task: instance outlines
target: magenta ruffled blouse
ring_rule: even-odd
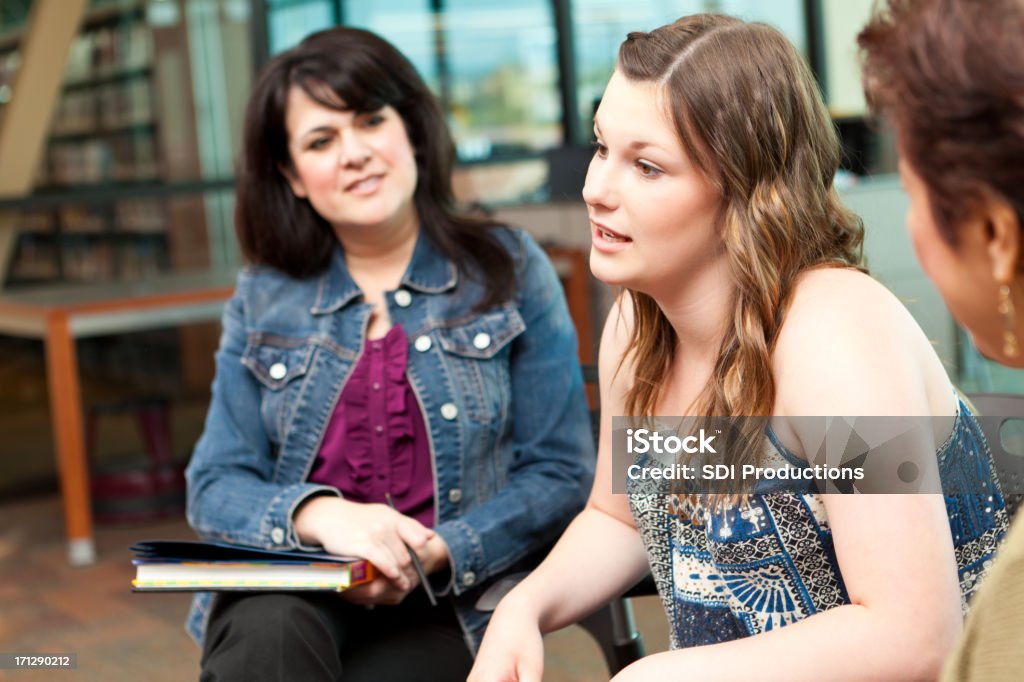
[[[382,339],[365,340],[364,351],[342,392],[327,428],[308,481],[336,487],[346,499],[359,502],[385,503],[385,493],[390,492],[398,510],[432,528],[434,520],[434,485],[428,433],[415,395],[407,379],[408,339],[401,325],[394,325]]]

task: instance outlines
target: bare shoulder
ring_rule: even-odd
[[[817,268],[803,273],[796,282],[786,321],[787,325],[806,324],[810,319],[825,315],[833,317],[835,322],[848,324],[852,326],[865,321],[866,316],[886,315],[895,319],[906,318],[903,323],[915,324],[901,302],[883,285],[869,275],[854,269],[836,268]]]
[[[791,414],[929,414],[949,403],[951,393],[947,376],[925,335],[902,303],[882,284],[862,272],[840,268],[819,268],[803,274],[798,280],[776,344],[773,359],[779,401],[783,409]]]
[[[902,303],[883,285],[865,273],[848,268],[819,268],[800,275],[795,286],[779,337],[777,352],[788,353],[808,350],[807,346],[829,342],[817,351],[822,354],[859,349],[868,352],[885,347],[894,340],[912,344],[921,338],[922,332]],[[830,351],[830,347],[837,347],[837,351]]]

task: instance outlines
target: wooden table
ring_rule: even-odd
[[[84,421],[75,340],[84,337],[137,331],[219,319],[225,302],[233,292],[235,276],[233,272],[208,271],[151,278],[144,281],[48,287],[0,295],[0,334],[40,339],[44,342],[52,426],[68,542],[69,560],[72,565],[89,565],[96,560],[84,434]]]

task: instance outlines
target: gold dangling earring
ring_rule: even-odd
[[[1016,358],[1020,353],[1020,345],[1016,333],[1016,313],[1011,294],[1011,290],[1008,284],[1001,284],[999,291],[999,301],[997,309],[1002,317],[1004,327],[1003,336],[1003,354],[1010,358]]]

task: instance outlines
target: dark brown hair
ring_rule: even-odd
[[[787,39],[775,28],[719,15],[693,15],[646,33],[630,33],[620,49],[617,70],[629,80],[658,83],[665,89],[676,131],[687,154],[721,194],[720,233],[735,286],[730,323],[721,344],[713,372],[691,414],[718,416],[770,416],[776,396],[771,359],[795,280],[803,272],[815,267],[862,267],[862,222],[841,204],[832,183],[842,155],[837,136],[808,67]],[[676,334],[655,301],[647,294],[630,291],[636,320],[627,353],[632,353],[636,376],[626,399],[627,415],[652,416],[677,346]]]
[[[482,282],[486,291],[476,308],[482,309],[509,299],[515,284],[513,260],[491,229],[495,223],[457,211],[450,180],[455,158],[453,142],[439,105],[410,62],[394,46],[368,31],[346,27],[337,27],[310,35],[297,46],[273,58],[263,70],[248,100],[244,124],[243,145],[236,173],[236,231],[245,257],[253,264],[269,266],[299,279],[321,273],[328,265],[337,240],[330,226],[307,201],[295,196],[281,170],[293,168],[288,148],[286,115],[289,89],[298,86],[313,100],[336,111],[343,101],[345,110],[370,113],[390,104],[401,116],[415,154],[418,177],[413,199],[425,237],[457,265],[462,273]]]
[[[892,0],[877,8],[871,20],[858,36],[867,98],[872,109],[891,118],[896,128],[901,153],[925,184],[939,231],[949,244],[956,245],[956,228],[980,201],[992,193],[1008,202],[1024,225],[1024,9],[1021,0]]]

